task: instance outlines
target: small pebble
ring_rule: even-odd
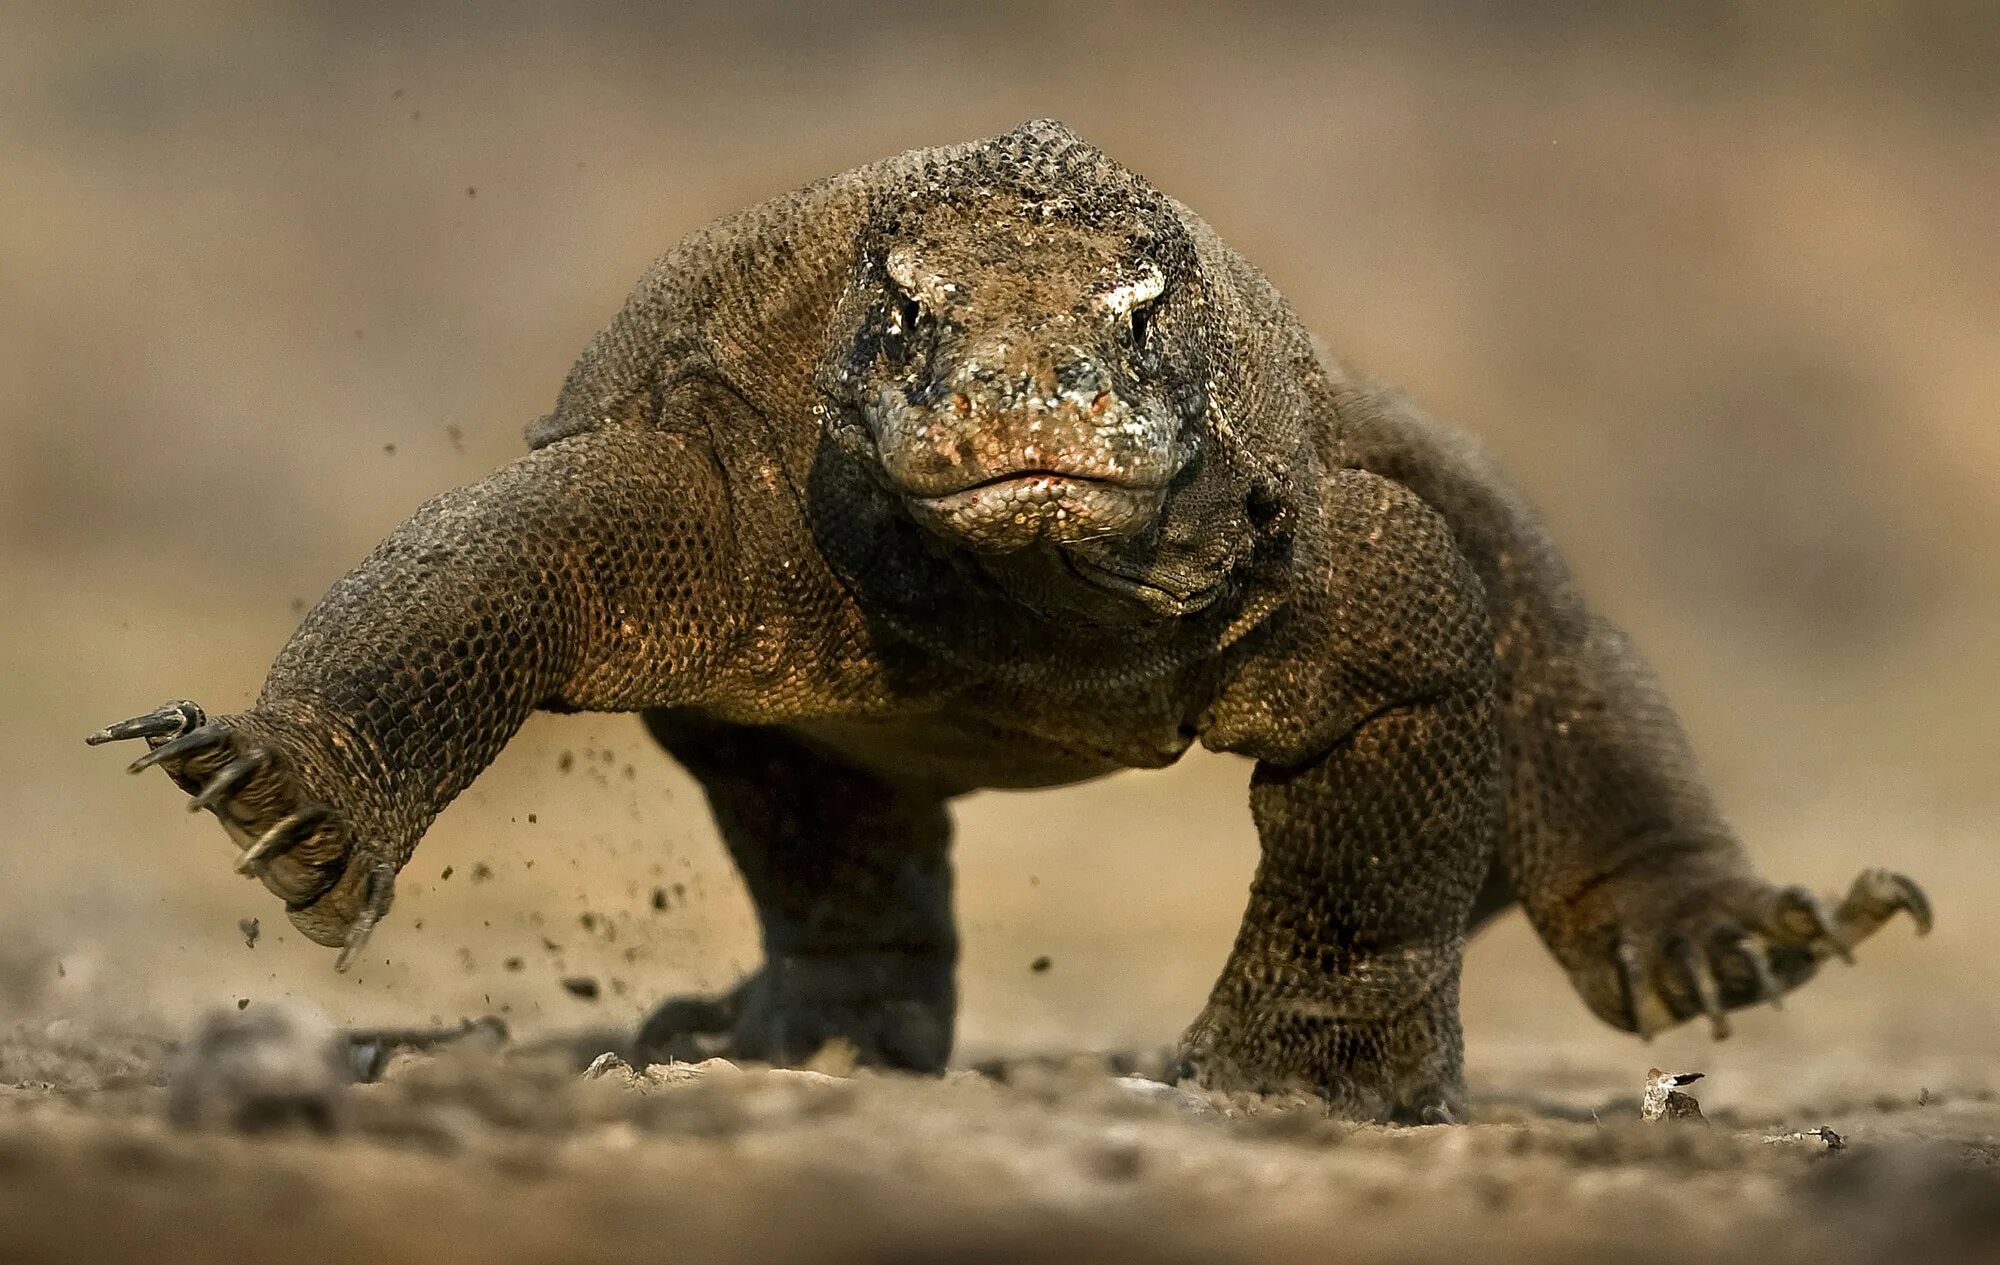
[[[1764,1143],[1775,1145],[1805,1143],[1817,1146],[1828,1152],[1843,1150],[1847,1145],[1844,1137],[1828,1127],[1822,1126],[1817,1128],[1782,1134],[1768,1135],[1763,1138]]]
[[[584,1079],[591,1080],[600,1079],[608,1075],[620,1075],[624,1077],[634,1076],[633,1067],[616,1053],[607,1051],[595,1057],[582,1074]]]
[[[1680,1092],[1680,1088],[1703,1078],[1703,1073],[1666,1073],[1656,1068],[1648,1069],[1641,1104],[1641,1118],[1650,1122],[1684,1120],[1706,1121],[1700,1110],[1698,1101],[1690,1094]]]
[[[1192,1116],[1212,1116],[1217,1114],[1215,1106],[1206,1098],[1191,1090],[1138,1076],[1113,1077],[1112,1083],[1121,1090],[1134,1096],[1174,1107],[1184,1114]]]

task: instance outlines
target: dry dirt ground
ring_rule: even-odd
[[[330,1136],[301,1123],[248,1135],[167,1125],[156,1077],[160,1045],[61,1027],[13,1033],[0,1050],[0,1079],[24,1082],[0,1096],[0,1260],[605,1262],[674,1259],[722,1262],[1520,1260],[1936,1262],[2000,1260],[2000,1096],[1989,1086],[1954,1083],[1852,1099],[1794,1077],[1784,1095],[1701,1122],[1643,1122],[1623,1069],[1523,1067],[1484,1076],[1477,1123],[1395,1130],[1330,1122],[1308,1105],[1143,1096],[1094,1059],[1018,1061],[930,1080],[698,1067],[580,1076],[572,1062],[465,1049],[397,1059],[381,1082],[348,1089]]]
[[[1390,5],[714,0],[441,6],[193,1],[157,6],[0,5],[0,1114],[0,1265],[35,1261],[1504,1259],[1938,1260],[1999,1254],[2000,924],[2000,653],[2000,251],[2000,7],[1947,0],[1711,0],[1668,6],[1429,0]],[[896,149],[987,134],[1043,114],[1061,118],[1209,217],[1343,354],[1481,433],[1544,511],[1590,591],[1656,661],[1729,812],[1768,875],[1836,892],[1863,866],[1893,864],[1929,886],[1939,926],[1922,941],[1900,923],[1721,1046],[1688,1028],[1643,1045],[1594,1022],[1517,915],[1473,944],[1464,992],[1474,1123],[1397,1132],[1335,1125],[1302,1108],[1199,1115],[1033,1061],[1065,1050],[1157,1050],[1195,1013],[1228,947],[1255,856],[1241,767],[1217,758],[1059,793],[974,796],[960,806],[961,1068],[1001,1059],[1009,1082],[717,1078],[645,1087],[463,1051],[354,1090],[340,1132],[247,1138],[166,1124],[163,1051],[213,1008],[250,1017],[304,999],[341,1024],[421,1025],[497,1013],[522,1037],[631,1024],[660,995],[728,985],[757,958],[750,913],[692,787],[625,717],[539,716],[426,838],[360,968],[336,976],[161,778],[128,778],[82,735],[174,696],[240,708],[305,606],[423,498],[511,460],[575,354],[653,255],[709,218]],[[1641,1125],[1635,1101],[1647,1065],[1694,1071],[1710,1128]],[[1827,1126],[1848,1145],[1763,1139]]]

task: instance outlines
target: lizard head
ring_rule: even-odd
[[[1161,544],[1182,488],[1199,472],[1207,403],[1208,299],[1187,233],[1167,199],[1055,125],[1033,123],[938,171],[919,197],[899,203],[867,225],[819,380],[833,403],[835,436],[865,459],[915,522],[950,547],[976,554],[988,571],[1025,582],[1046,571],[1176,615],[1200,607],[1213,576],[1183,577],[1160,565]]]

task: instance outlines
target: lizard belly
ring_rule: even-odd
[[[917,778],[950,786],[956,791],[982,788],[1023,789],[1073,784],[1127,768],[1158,768],[1174,763],[1193,742],[1193,730],[1173,723],[1125,727],[1107,725],[1102,717],[1070,717],[1066,723],[1038,723],[968,709],[889,719],[827,719],[792,724],[791,729],[850,763],[891,776]]]

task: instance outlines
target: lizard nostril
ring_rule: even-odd
[[[955,413],[964,414],[970,411],[971,403],[968,396],[962,392],[955,392],[950,396],[949,403],[951,408]]]
[[[1111,393],[1107,391],[1101,391],[1091,400],[1090,411],[1094,414],[1102,414],[1109,406],[1111,402]]]

